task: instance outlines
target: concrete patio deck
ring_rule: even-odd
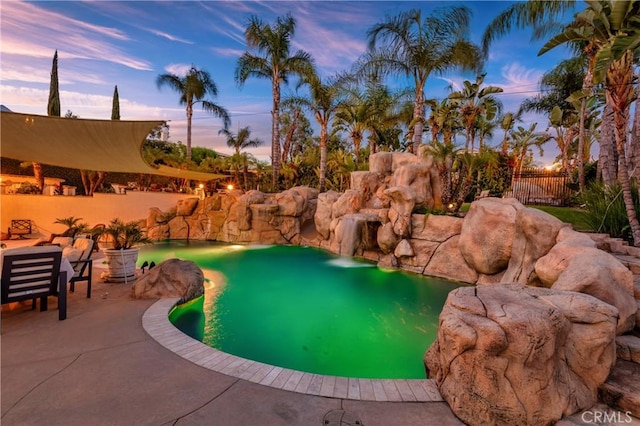
[[[192,356],[193,351],[169,350],[176,343],[171,337],[164,344],[161,338],[166,329],[148,330],[151,322],[167,323],[157,315],[166,309],[167,300],[135,300],[130,298],[130,285],[103,283],[99,277],[104,270],[100,252],[94,262],[92,298],[87,300],[85,283],[78,283],[75,293],[69,293],[67,319],[58,322],[57,300],[51,297],[48,311],[32,310],[30,302],[2,306],[0,343],[1,421],[2,426],[37,426],[41,425],[88,426],[186,425],[257,426],[285,425],[302,426],[324,425],[397,426],[463,425],[445,402],[390,402],[355,400],[351,398],[322,396],[300,393],[276,388],[215,371],[210,355]],[[601,403],[588,410],[562,419],[557,426],[581,426],[619,423],[594,421],[594,413],[605,414],[611,419],[621,414]],[[627,425],[640,426],[640,420],[623,417]],[[11,240],[9,248],[30,243]],[[230,374],[241,376],[235,369],[230,369]],[[364,398],[365,389],[359,388],[360,396]]]
[[[57,321],[57,301],[52,297],[48,312],[31,310],[30,303],[3,306],[1,329],[1,424],[6,425],[240,425],[338,425],[357,424],[369,426],[403,425],[462,425],[444,402],[373,402],[302,394],[265,386],[210,370],[184,359],[165,348],[144,331],[142,317],[157,300],[131,300],[129,285],[104,283],[98,278],[101,271],[98,260],[95,264],[92,299],[87,299],[84,285],[79,283],[75,293],[69,295],[67,320]]]

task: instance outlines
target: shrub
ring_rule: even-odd
[[[601,233],[606,233],[613,237],[623,238],[631,243],[632,237],[624,203],[622,196],[622,190],[619,182],[614,185],[607,186],[600,183],[594,183],[578,198],[586,214],[585,220],[593,231]],[[640,202],[636,184],[632,184],[632,193],[636,212],[640,212]]]
[[[38,185],[26,183],[22,183],[20,187],[16,189],[15,193],[20,194],[42,194],[42,193],[37,186]]]

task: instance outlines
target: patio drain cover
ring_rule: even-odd
[[[343,410],[333,410],[326,413],[323,419],[323,425],[328,426],[363,426],[363,424],[355,413]]]

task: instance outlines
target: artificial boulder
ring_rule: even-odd
[[[634,328],[637,308],[633,293],[633,274],[613,256],[596,248],[583,245],[572,245],[569,237],[555,245],[546,256],[539,259],[535,265],[535,272],[544,285],[559,290],[566,290],[589,294],[617,308],[619,312],[619,319],[617,327],[617,333],[622,334]]]
[[[465,217],[460,234],[459,249],[468,264],[479,273],[490,275],[497,273],[507,268],[509,262],[516,233],[516,217],[517,211],[526,208],[515,199],[484,198],[471,204],[469,211]]]
[[[330,238],[330,226],[332,219],[332,209],[334,204],[340,197],[339,193],[333,191],[329,191],[324,193],[319,194],[317,200],[317,207],[314,215],[314,219],[316,230],[325,240]]]
[[[393,228],[393,224],[390,222],[388,222],[378,228],[377,235],[377,243],[379,248],[384,254],[388,254],[393,252],[399,241],[399,237],[394,233]]]
[[[178,200],[177,205],[176,215],[181,216],[189,216],[193,214],[198,204],[199,200],[198,198],[190,198],[186,199]]]
[[[391,174],[392,170],[393,161],[393,157],[394,153],[388,152],[383,151],[369,155],[369,170],[372,172],[379,173],[385,175]]]
[[[377,197],[378,189],[385,186],[383,174],[367,171],[357,171],[351,173],[351,179],[350,188],[352,189],[359,190],[363,195],[363,202],[366,207],[377,208],[382,206],[381,200]]]
[[[392,186],[409,186],[413,188],[415,192],[414,201],[416,205],[425,206],[432,209],[434,205],[433,195],[431,191],[431,184],[430,180],[431,174],[428,166],[421,163],[416,163],[414,164],[407,164],[402,166],[395,170],[392,181]]]
[[[203,273],[194,262],[175,259],[169,259],[160,263],[138,278],[132,285],[132,296],[135,298],[169,298],[180,297],[180,304],[200,296],[204,294],[204,278]]]
[[[172,239],[189,239],[189,225],[186,220],[184,216],[177,216],[169,221],[168,225],[169,229],[169,233]]]
[[[614,307],[589,295],[514,284],[503,284],[483,287],[461,287],[450,293],[440,317],[437,339],[424,356],[429,377],[435,380],[441,394],[458,418],[471,425],[543,425],[552,424],[563,416],[592,407],[597,401],[597,389],[606,379],[615,362],[615,334],[617,311]]]
[[[431,276],[435,276],[468,283],[472,283],[476,282],[478,278],[478,274],[474,269],[469,266],[463,257],[459,249],[459,244],[460,236],[456,235],[436,247],[435,252],[429,256],[427,266],[423,270],[423,274]],[[437,243],[430,243],[435,245]]]
[[[402,239],[396,247],[394,251],[394,256],[396,256],[396,258],[407,257],[413,257],[415,254],[413,249],[410,243],[405,239]]]
[[[350,189],[341,194],[331,207],[332,219],[336,219],[348,214],[353,214],[359,212],[363,205],[363,193],[357,190]]]
[[[412,238],[417,239],[438,242],[443,242],[456,235],[460,235],[463,222],[463,218],[451,216],[431,214],[426,215],[420,214],[412,214]]]
[[[285,216],[300,216],[304,210],[306,206],[306,198],[294,189],[290,189],[277,194],[276,194],[275,198],[279,207],[279,214]]]
[[[411,217],[415,202],[416,196],[414,188],[407,186],[400,186],[398,187],[392,187],[384,191],[384,194],[390,198],[391,202],[389,212],[389,219],[393,226],[393,230],[396,235],[403,238],[409,238],[411,235]]]
[[[265,200],[265,197],[263,193],[258,191],[252,190],[240,196],[234,204],[230,207],[227,219],[228,222],[233,222],[233,225],[229,224],[233,233],[250,230],[251,226],[252,215],[250,207],[253,204],[263,204]]]
[[[560,229],[568,226],[552,215],[537,209],[525,208],[517,211],[515,224],[516,232],[508,267],[502,279],[505,283],[535,284],[537,280],[534,269],[537,260],[547,254],[554,245]]]

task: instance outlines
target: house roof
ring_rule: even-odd
[[[135,121],[111,120],[75,119],[0,111],[0,155],[7,158],[71,168],[97,171],[150,174],[204,181],[226,178],[225,175],[183,170],[166,166],[152,166],[146,163],[142,157],[142,145],[150,131],[164,122],[160,121]]]

